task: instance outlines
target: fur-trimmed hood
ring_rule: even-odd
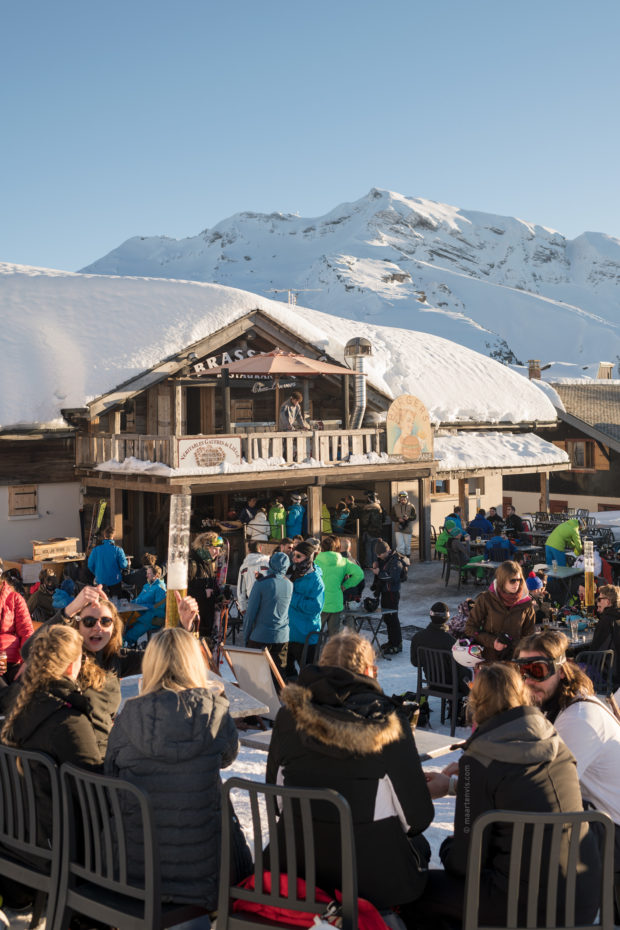
[[[403,735],[403,725],[395,703],[382,692],[378,684],[372,679],[339,667],[307,666],[300,675],[298,684],[289,684],[282,691],[281,698],[284,705],[289,711],[302,738],[319,743],[337,755],[367,755],[381,752],[384,747],[401,739]]]

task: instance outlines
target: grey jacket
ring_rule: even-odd
[[[220,769],[233,763],[238,751],[237,729],[228,711],[228,701],[224,696],[208,690],[197,688],[181,692],[161,691],[129,700],[116,720],[111,732],[105,762],[105,771],[130,781],[145,790],[151,799],[160,854],[162,892],[165,900],[198,904],[212,910],[217,906],[221,830]],[[143,868],[137,834],[136,809],[129,807],[125,814],[137,877]]]

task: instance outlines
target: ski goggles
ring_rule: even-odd
[[[458,646],[463,650],[467,651],[471,655],[476,658],[482,658],[483,652],[483,648],[481,645],[472,642],[468,639],[458,639]]]
[[[90,615],[82,616],[76,618],[87,628],[94,628],[98,621],[102,628],[107,628],[113,625],[114,621],[112,617],[97,617]]]
[[[566,657],[564,656],[556,660],[548,657],[513,659],[512,663],[523,677],[531,679],[535,681],[545,681],[552,677],[561,666],[566,663]]]

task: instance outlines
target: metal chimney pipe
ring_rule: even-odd
[[[365,368],[365,358],[372,355],[372,346],[369,340],[362,337],[355,337],[347,342],[344,354],[346,359],[350,359],[349,364],[352,369],[358,373],[355,378],[355,406],[351,416],[350,429],[356,429],[361,428],[367,403]]]

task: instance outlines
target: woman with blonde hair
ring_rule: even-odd
[[[133,782],[147,792],[152,802],[160,858],[163,896],[165,900],[192,903],[213,911],[217,904],[221,826],[220,769],[233,763],[238,751],[237,730],[221,687],[210,681],[198,641],[182,628],[166,628],[152,637],[144,654],[142,690],[139,696],[128,701],[115,721],[110,735],[104,771]],[[126,812],[129,839],[135,833],[134,849],[138,849],[138,810],[130,807]],[[139,871],[140,862],[137,857],[133,866]]]
[[[485,660],[505,660],[511,657],[521,638],[534,632],[535,624],[535,609],[528,591],[521,567],[517,562],[511,560],[501,563],[496,570],[494,579],[488,590],[479,595],[470,611],[465,627],[465,635],[483,646],[483,656]]]
[[[445,922],[458,927],[462,920],[464,889],[472,826],[479,815],[489,810],[541,812],[570,812],[583,810],[575,760],[551,724],[537,707],[532,706],[529,691],[519,672],[510,663],[496,662],[480,666],[470,692],[467,711],[477,728],[464,746],[459,764],[453,835],[442,843],[440,855],[445,871],[431,869],[426,891],[420,902],[417,914],[420,927],[435,927]],[[479,923],[505,927],[512,831],[511,825],[495,824],[485,843],[480,892]],[[582,865],[577,882],[577,920],[579,924],[591,924],[597,911],[598,851],[594,834],[584,833],[580,849]],[[448,776],[436,775],[429,778],[434,798],[448,791]],[[559,853],[565,875],[568,864],[568,844],[563,840]],[[521,888],[522,895],[527,891],[527,872],[525,868]],[[539,919],[544,926],[546,903],[543,899]],[[444,791],[435,790],[434,781],[446,781]],[[560,888],[559,905],[563,899],[564,889]],[[523,913],[518,919],[526,925]]]
[[[275,720],[267,764],[266,781],[291,786],[332,788],[342,794],[352,807],[355,834],[359,894],[380,909],[415,901],[424,886],[430,847],[421,832],[431,823],[434,813],[409,721],[398,703],[384,694],[376,679],[375,653],[369,641],[355,633],[347,631],[330,637],[321,654],[319,664],[303,667],[296,684],[288,684],[281,693],[283,706]],[[339,886],[339,844],[336,823],[319,818],[317,830],[317,884],[328,892]]]
[[[23,749],[44,752],[59,764],[66,762],[89,769],[101,768],[102,758],[90,717],[91,711],[90,703],[77,684],[82,661],[82,640],[79,634],[71,628],[54,625],[41,630],[33,641],[26,666],[13,702],[1,730],[0,737],[5,744]],[[41,806],[41,827],[49,837],[51,828],[51,800]],[[41,783],[37,786],[40,799],[49,798],[49,785],[40,772]]]

